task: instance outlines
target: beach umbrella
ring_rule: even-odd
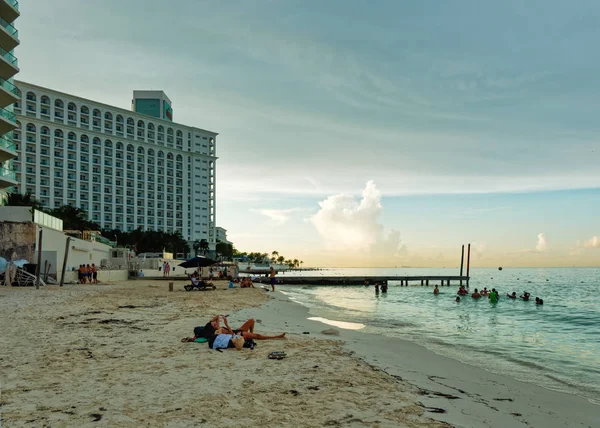
[[[204,257],[199,256],[187,260],[180,264],[179,266],[185,268],[196,268],[201,267],[210,266],[218,262],[215,262],[217,261]]]

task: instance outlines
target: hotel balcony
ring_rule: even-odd
[[[0,107],[4,107],[19,101],[19,92],[17,87],[12,83],[1,78],[0,79]]]
[[[0,46],[9,51],[13,49],[19,45],[18,30],[12,25],[0,17]]]
[[[0,135],[3,135],[15,129],[17,125],[16,124],[16,116],[11,112],[1,107],[0,112]]]
[[[16,175],[15,171],[10,170],[6,168],[0,168],[0,189],[2,189],[12,187],[17,185],[18,183],[16,179]]]
[[[0,0],[0,16],[7,21],[12,22],[20,16],[18,0]]]
[[[16,57],[9,52],[4,49],[0,47],[0,77],[6,80],[12,77],[19,72],[18,61]]]
[[[15,143],[14,143],[9,140],[4,138],[0,138],[0,165],[4,162],[17,156],[17,152]]]

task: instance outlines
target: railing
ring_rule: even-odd
[[[15,94],[13,95],[19,96],[19,91],[17,87],[12,83],[4,79],[0,78],[0,86],[9,92]]]
[[[0,178],[14,180],[12,181],[16,181],[16,175],[15,171],[7,169],[8,168],[0,168]]]
[[[18,68],[18,61],[16,57],[2,48],[0,48],[0,56],[1,56],[8,62]]]
[[[16,144],[13,142],[4,138],[0,138],[0,147],[3,147],[11,151],[16,152]]]
[[[3,108],[1,108],[0,111],[0,116],[3,117],[16,124],[16,117],[14,113],[7,110]]]
[[[0,25],[6,29],[9,34],[17,39],[18,39],[18,30],[13,26],[9,23],[4,20],[5,19],[0,18]]]
[[[17,0],[6,0],[6,2],[14,8],[14,9],[19,10],[19,4]]]

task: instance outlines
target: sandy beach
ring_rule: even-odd
[[[301,320],[286,312],[289,304],[303,317],[301,306],[288,302],[281,293],[270,294],[258,289],[226,289],[223,282],[216,291],[183,292],[183,282],[175,282],[175,291],[170,294],[165,281],[139,280],[113,284],[53,286],[40,289],[0,287],[0,321],[3,329],[0,339],[1,422],[6,427],[36,426],[55,427],[115,426],[222,427],[236,426],[259,427],[440,427],[449,425],[433,420],[421,404],[423,391],[358,358],[339,341],[318,333],[328,327],[319,323],[312,325],[311,334],[302,334]],[[273,316],[268,320],[257,317],[257,333],[289,332],[285,341],[260,341],[255,349],[212,351],[205,344],[181,343],[181,338],[192,335],[195,326],[204,324],[215,313],[229,313],[233,328],[250,312]],[[271,351],[286,351],[287,359],[268,360]]]

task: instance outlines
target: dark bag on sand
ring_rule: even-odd
[[[243,347],[243,348],[247,348],[254,349],[255,345],[256,347],[256,342],[252,339],[248,339],[250,340],[245,340]]]
[[[194,328],[194,336],[197,337],[204,337],[204,330],[205,326],[199,326]]]

